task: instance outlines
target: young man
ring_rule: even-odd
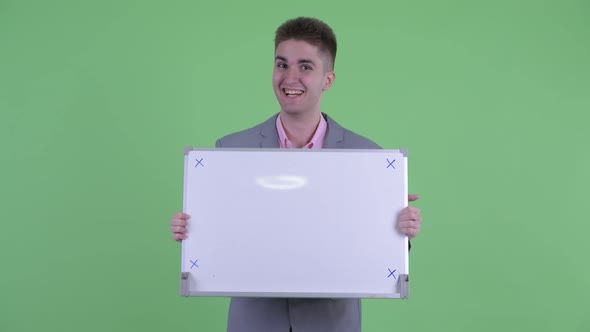
[[[223,137],[216,142],[216,147],[247,148],[307,148],[312,149],[327,148],[334,149],[341,148],[364,149],[380,148],[377,144],[342,127],[326,114],[320,111],[323,93],[331,87],[335,80],[334,64],[337,46],[334,34],[330,27],[320,20],[300,17],[286,22],[277,29],[275,37],[275,61],[273,75],[273,86],[276,97],[281,107],[280,112],[261,124],[246,130]],[[228,332],[289,332],[361,332],[361,303],[359,299],[288,299],[266,298],[232,298],[228,320]],[[419,209],[410,205],[402,211],[397,225],[410,239],[418,235],[422,220]],[[174,234],[174,240],[181,241],[187,238],[186,229],[190,216],[182,213],[176,213],[171,222],[171,230]],[[418,195],[410,195],[409,201],[418,200]],[[392,220],[392,227],[396,226]]]

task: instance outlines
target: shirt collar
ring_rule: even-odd
[[[327,123],[323,116],[320,113],[320,121],[313,136],[309,142],[305,144],[303,148],[312,149],[321,149],[323,146],[323,144],[327,130]],[[279,142],[280,148],[293,148],[293,144],[288,138],[285,131],[280,118],[280,114],[278,114],[276,122],[276,126],[279,138]]]

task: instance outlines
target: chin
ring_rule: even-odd
[[[282,108],[282,111],[288,114],[295,114],[301,113],[305,112],[301,109],[299,109],[290,107],[288,108]]]

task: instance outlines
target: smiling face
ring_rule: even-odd
[[[291,114],[304,113],[320,113],[320,109],[323,92],[329,89],[332,85],[335,79],[335,74],[331,68],[329,56],[320,51],[318,47],[311,44],[305,41],[290,39],[280,43],[276,49],[275,56],[275,64],[273,72],[273,88],[278,101],[281,106],[281,111]]]

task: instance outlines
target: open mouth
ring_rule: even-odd
[[[285,95],[290,97],[294,97],[298,96],[303,95],[304,91],[303,90],[295,89],[289,89],[283,88],[282,90]]]

